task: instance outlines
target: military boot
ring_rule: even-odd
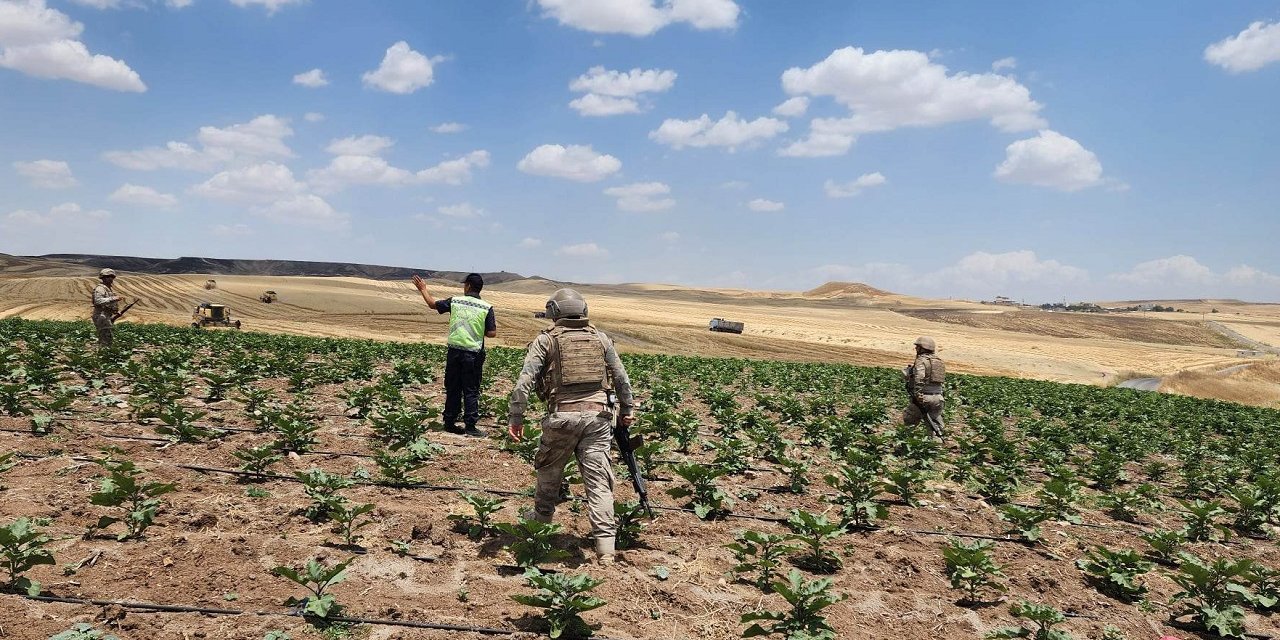
[[[595,541],[595,546],[598,562],[602,566],[610,566],[614,564],[616,555],[615,538],[611,537],[605,538],[597,538]]]

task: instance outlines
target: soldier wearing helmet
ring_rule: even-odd
[[[945,364],[936,354],[936,343],[932,337],[920,337],[915,341],[916,353],[914,364],[903,370],[911,402],[903,413],[903,422],[907,425],[915,425],[924,420],[935,437],[942,438],[944,434],[944,425],[942,417],[944,384],[945,380]]]
[[[115,294],[112,287],[116,277],[115,270],[108,268],[103,268],[99,274],[100,283],[95,287],[92,294],[92,321],[96,328],[98,344],[103,348],[111,348],[113,341],[113,323],[119,311],[118,304],[125,299]]]
[[[496,338],[496,319],[492,305],[480,299],[480,293],[483,287],[483,277],[473,272],[464,278],[463,295],[440,300],[435,300],[427,290],[425,281],[418,275],[413,275],[413,283],[429,306],[441,314],[450,313],[445,374],[446,399],[442,417],[446,429],[450,432],[478,437],[483,435],[476,425],[479,419],[479,395],[485,357],[485,338]],[[456,422],[461,412],[466,430],[457,427]]]
[[[575,454],[587,496],[588,518],[600,563],[612,564],[615,552],[616,523],[613,505],[614,476],[609,457],[615,411],[622,426],[632,425],[633,398],[628,376],[611,340],[589,323],[586,301],[573,289],[558,289],[546,303],[547,317],[555,322],[530,343],[522,371],[509,398],[509,435],[517,441],[524,436],[524,417],[531,389],[548,405],[534,462],[537,478],[533,518],[550,524],[554,516],[566,464]]]

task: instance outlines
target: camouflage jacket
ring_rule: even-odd
[[[95,288],[92,295],[92,303],[95,315],[106,314],[113,315],[118,312],[118,302],[121,298],[115,294],[111,288],[104,284],[98,284]]]
[[[509,400],[509,422],[519,421],[523,422],[528,404],[529,395],[545,371],[546,361],[553,338],[545,333],[541,333],[529,346],[522,370],[512,391]],[[606,365],[612,378],[614,389],[617,394],[620,407],[617,412],[620,417],[632,414],[634,400],[629,378],[612,342],[602,331],[597,333],[604,346]],[[601,404],[607,404],[607,394],[602,390],[577,397],[567,394],[559,399],[560,403],[571,402],[597,402]]]

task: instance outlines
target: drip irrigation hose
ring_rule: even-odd
[[[307,617],[299,611],[256,611],[167,604],[122,600],[111,600],[49,596],[20,596],[34,601],[99,606],[119,606],[123,608],[158,613],[195,613],[217,616],[233,616],[237,615]],[[345,616],[333,616],[324,619],[329,622],[405,627],[456,632],[465,632],[489,635],[514,635],[522,632],[518,630],[427,622],[423,621],[368,618]]]

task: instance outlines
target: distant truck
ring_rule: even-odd
[[[721,318],[713,318],[709,324],[709,330],[713,332],[719,332],[741,334],[744,329],[744,323],[740,322],[729,321]]]

